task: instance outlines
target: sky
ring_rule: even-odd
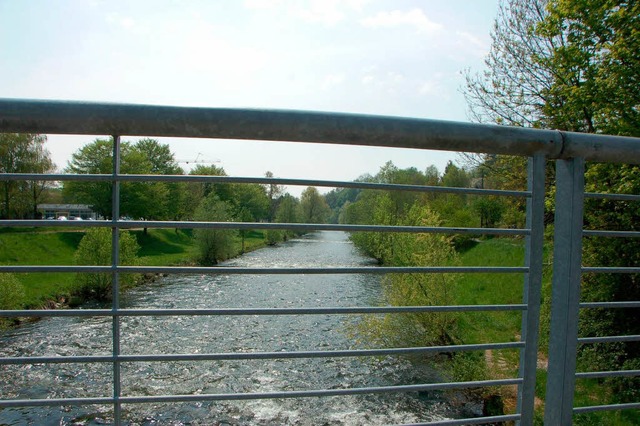
[[[497,12],[498,0],[81,0],[0,0],[0,98],[73,100],[182,106],[330,111],[424,118],[468,122],[467,108],[462,92],[464,70],[483,71],[483,60],[490,47],[490,32]],[[340,180],[352,180],[365,173],[375,174],[387,160],[401,167],[415,167],[422,171],[433,164],[442,172],[448,160],[456,160],[456,153],[397,149],[266,142],[160,138],[161,143],[169,143],[181,166],[188,170],[198,161],[223,167],[231,176],[263,176],[268,169],[277,177]],[[59,169],[63,170],[72,153],[98,136],[49,135],[46,145]],[[303,189],[290,187],[293,194]]]

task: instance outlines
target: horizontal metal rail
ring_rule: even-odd
[[[579,407],[575,407],[573,410],[574,414],[583,414],[600,411],[610,411],[619,410],[636,409],[640,409],[640,403],[627,403],[623,404],[616,404],[600,405]]]
[[[115,176],[111,174],[41,174],[19,173],[0,174],[0,181],[69,181],[92,182],[110,182],[114,181],[125,182],[171,182],[214,183],[219,184],[230,183],[276,185],[311,186],[341,188],[349,188],[369,190],[401,191],[431,193],[447,193],[477,195],[508,196],[515,197],[531,197],[530,191],[520,191],[454,187],[418,185],[349,181],[337,181],[298,179],[250,177],[215,176],[207,175],[159,175],[119,174]]]
[[[542,151],[550,157],[557,157],[563,149],[564,140],[560,132],[501,126],[449,122],[421,119],[348,114],[297,111],[175,107],[140,105],[8,99],[0,99],[0,132],[140,136],[208,138],[309,142],[335,144],[495,153],[529,156]]]
[[[342,350],[273,352],[212,353],[208,354],[162,354],[152,355],[148,354],[130,355],[54,356],[15,357],[0,357],[0,365],[53,364],[87,363],[138,362],[216,361],[241,360],[290,359],[364,357],[371,357],[401,355],[411,355],[433,353],[442,353],[485,350],[494,350],[517,349],[525,346],[525,342],[507,342],[501,343],[454,345],[400,348],[376,349]]]
[[[245,400],[301,398],[339,396],[372,394],[406,392],[419,392],[449,389],[463,389],[497,386],[519,385],[523,379],[513,378],[509,379],[440,383],[372,387],[341,389],[332,389],[251,393],[179,395],[144,396],[124,396],[117,398],[117,401],[122,404],[133,403],[156,403],[179,402],[210,401],[232,401]],[[65,398],[0,400],[0,408],[13,407],[70,405],[93,404],[107,404],[117,402],[116,398],[96,397],[87,398]]]
[[[257,315],[318,315],[341,314],[370,314],[393,313],[460,312],[467,311],[471,312],[490,311],[522,311],[527,309],[527,304],[504,304],[502,305],[452,305],[430,306],[393,306],[371,307],[320,307],[298,308],[229,308],[207,309],[120,309],[116,310],[104,309],[34,310],[0,310],[0,316],[7,317],[63,317],[76,316],[80,317],[143,316],[227,316],[232,315],[236,316]]]
[[[520,236],[530,234],[530,230],[526,229],[437,227],[413,226],[367,225],[292,223],[242,222],[159,221],[134,221],[115,220],[111,221],[83,221],[81,227],[101,227],[110,226],[122,229],[147,228],[208,229],[256,230],[254,229],[269,230],[321,231],[366,232],[409,233],[429,233]],[[53,227],[79,228],[79,223],[75,221],[41,220],[0,220],[0,227]]]
[[[582,372],[576,373],[576,378],[585,379],[601,378],[618,377],[631,377],[640,376],[640,370],[619,370],[615,371],[611,371],[589,372]]]
[[[630,273],[634,274],[636,273],[640,273],[640,267],[583,267],[582,270],[583,273]]]
[[[590,337],[578,338],[578,344],[589,344],[600,343],[623,342],[640,341],[640,335],[625,335],[623,336],[610,336],[594,337]]]
[[[630,194],[619,194],[599,193],[595,193],[585,192],[584,194],[585,198],[596,199],[600,199],[622,201],[640,201],[640,195]]]
[[[493,125],[462,123],[423,119],[350,114],[295,111],[181,107],[40,100],[0,99],[0,132],[66,134],[177,137],[309,142],[335,144],[459,151],[528,156],[543,154],[548,158],[581,158],[592,161],[640,164],[640,142],[635,138]]]
[[[583,230],[583,236],[588,237],[606,237],[627,238],[640,238],[640,231],[622,231],[600,230]]]
[[[640,308],[640,301],[622,301],[618,302],[583,302],[579,304],[579,308]]]
[[[471,266],[391,267],[347,267],[325,268],[259,268],[221,267],[184,267],[140,266],[119,266],[77,265],[73,266],[59,265],[0,265],[0,272],[24,273],[29,272],[68,273],[111,273],[115,271],[122,273],[177,274],[239,275],[332,275],[373,274],[377,275],[394,274],[445,273],[525,273],[529,271],[529,267],[475,267]]]
[[[501,422],[516,421],[521,419],[521,414],[509,414],[511,415],[487,416],[488,417],[473,418],[450,420],[423,423],[405,424],[399,426],[426,426],[430,425],[447,426],[455,426],[485,424],[497,424]]]

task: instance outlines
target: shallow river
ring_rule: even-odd
[[[122,364],[122,396],[174,394],[208,394],[307,390],[396,385],[438,381],[437,374],[427,368],[414,368],[403,358],[348,358],[191,362],[139,362]],[[123,405],[123,423],[133,425],[281,425],[381,425],[423,422],[461,416],[443,394],[403,393],[359,396],[243,401]],[[359,347],[349,332],[358,316],[300,315],[296,316],[162,317],[126,317],[122,319],[122,354],[198,353],[351,349]],[[381,277],[369,275],[274,275],[258,276],[224,275],[210,276],[193,275],[165,277],[130,291],[123,297],[122,308],[186,308],[366,306],[379,304]],[[111,355],[111,318],[48,318],[37,322],[26,324],[0,335],[0,353],[4,356]],[[0,395],[1,399],[18,398],[100,397],[112,395],[112,368],[110,364],[0,366]],[[371,265],[371,260],[360,255],[349,241],[346,234],[338,232],[319,232],[276,246],[251,252],[224,265],[245,267],[339,267]],[[112,423],[112,406],[10,408],[0,411],[0,425],[95,425]]]

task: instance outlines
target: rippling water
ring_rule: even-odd
[[[138,362],[122,364],[122,396],[135,396],[171,394],[212,394],[327,389],[407,384],[433,381],[438,379],[432,370],[412,367],[406,360],[388,357],[383,359],[355,358],[189,362]],[[279,425],[379,425],[421,422],[446,418],[456,412],[442,395],[407,393],[341,397],[188,403],[123,405],[124,424],[134,425]],[[203,353],[350,349],[359,347],[346,331],[358,316],[316,315],[291,316],[127,317],[122,319],[121,352],[127,354]],[[170,276],[130,291],[123,297],[122,308],[264,308],[358,306],[377,305],[380,295],[380,277],[368,275],[267,275],[259,276],[219,275],[213,276],[194,275],[190,276]],[[49,318],[10,330],[0,337],[0,353],[4,356],[111,355],[111,318]],[[0,398],[46,398],[111,396],[113,373],[111,364],[71,364],[49,365],[1,366]],[[371,264],[371,260],[360,255],[349,242],[346,234],[338,232],[319,232],[277,246],[258,250],[226,263],[230,266],[251,267],[344,267]],[[0,425],[86,425],[109,424],[112,420],[112,406],[11,408],[0,411]]]

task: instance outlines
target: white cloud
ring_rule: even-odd
[[[257,10],[272,9],[278,7],[282,4],[282,0],[244,0],[244,7],[248,9]]]
[[[343,74],[328,74],[330,75],[326,75],[321,86],[323,90],[328,90],[343,83],[345,80],[345,75]]]
[[[437,32],[443,28],[441,24],[434,22],[427,17],[421,9],[417,8],[408,11],[403,11],[397,10],[380,12],[376,15],[367,17],[360,20],[361,25],[370,28],[390,28],[406,26],[413,27],[419,32],[431,34]]]
[[[111,25],[119,26],[119,27],[130,30],[134,27],[136,23],[134,19],[128,16],[122,16],[118,14],[114,13],[109,13],[106,17],[106,21]]]
[[[490,43],[488,39],[484,40],[477,36],[468,32],[461,31],[457,31],[456,34],[457,39],[456,44],[468,51],[472,52],[475,56],[480,57],[484,57],[489,51],[490,47]]]
[[[308,22],[318,22],[327,25],[332,26],[345,19],[346,15],[341,9],[341,2],[338,0],[312,0],[307,7],[294,9],[294,15]]]
[[[374,83],[375,79],[375,77],[371,75],[364,75],[361,81],[363,85],[370,85]]]
[[[447,77],[444,73],[436,73],[430,79],[420,82],[418,86],[418,92],[420,95],[439,98],[443,100],[447,100],[451,99],[450,93],[448,92],[446,83]]]

